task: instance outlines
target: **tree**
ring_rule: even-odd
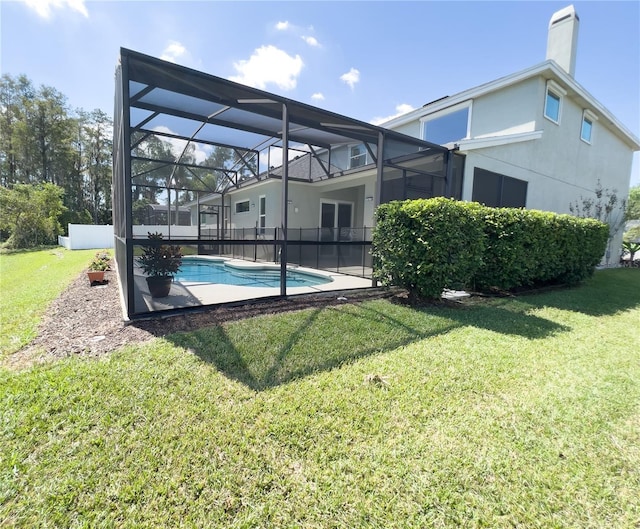
[[[24,75],[15,79],[5,73],[0,80],[0,185],[5,186],[20,181],[19,160],[17,137],[19,130],[19,125],[24,119],[24,100],[34,96],[34,90],[30,82]]]
[[[623,226],[625,221],[625,214],[627,202],[618,198],[616,189],[611,190],[602,187],[600,180],[598,180],[594,192],[594,197],[586,197],[581,196],[575,203],[570,203],[569,208],[570,212],[577,217],[597,219],[609,226],[609,235],[607,243],[607,248],[606,257],[608,262],[611,252],[611,242]]]
[[[113,127],[111,119],[102,111],[97,109],[83,116],[82,126],[84,145],[85,173],[85,183],[89,208],[92,214],[94,224],[103,223],[109,219],[111,208],[111,193],[112,167],[111,160]]]
[[[111,203],[111,147],[112,125],[110,118],[100,110],[86,112],[80,109],[74,113],[69,109],[66,97],[54,88],[46,86],[34,88],[30,80],[24,76],[15,78],[5,74],[0,81],[0,186],[9,187],[16,183],[29,184],[52,183],[64,189],[63,201],[66,208],[64,222],[103,223],[110,219]]]
[[[171,163],[174,159],[170,144],[161,140],[158,136],[151,135],[143,139],[142,133],[133,134],[132,143],[134,144],[132,166],[132,197],[134,202],[144,198],[151,204],[157,203],[157,197],[163,190],[158,188],[164,185],[170,177],[172,170]]]
[[[625,219],[628,220],[640,220],[640,183],[639,185],[632,187],[629,192],[629,196],[627,202],[627,207]]]
[[[20,184],[15,184],[12,188],[0,187],[0,230],[8,236],[6,246],[12,248],[25,248],[48,244],[56,244],[58,235],[62,234],[62,229],[59,219],[65,209],[62,198],[63,191],[60,187],[50,183],[38,184],[40,185]]]

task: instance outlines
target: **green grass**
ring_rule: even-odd
[[[435,307],[417,310],[381,300],[251,319],[172,336],[142,346],[126,348],[101,361],[70,359],[20,372],[0,371],[0,525],[10,527],[302,527],[306,528],[521,527],[634,528],[640,524],[640,275],[637,270],[600,271],[583,287],[512,299],[494,299],[462,308]]]
[[[96,250],[69,251],[58,247],[45,250],[0,253],[0,355],[13,352],[24,346],[36,336],[37,327],[46,308],[77,275],[82,269],[86,268]]]

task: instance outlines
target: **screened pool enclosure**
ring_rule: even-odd
[[[321,289],[315,283],[307,290],[286,280],[291,270],[322,277],[323,290],[361,288],[373,285],[370,249],[375,207],[381,203],[400,199],[439,196],[461,197],[464,157],[447,148],[139,53],[123,49],[116,73],[114,129],[113,205],[116,261],[128,318],[193,307],[251,300],[262,297],[280,297]],[[180,245],[188,259],[225,265],[234,275],[260,271],[272,277],[268,288],[257,285],[246,287],[218,285],[214,279],[175,280],[168,298],[151,299],[137,259],[145,246],[159,243],[148,240],[148,233],[161,233],[165,244]]]

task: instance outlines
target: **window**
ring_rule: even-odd
[[[457,141],[468,137],[469,129],[470,104],[466,104],[463,108],[453,106],[453,110],[448,110],[437,114],[434,118],[429,117],[424,121],[423,130],[423,139],[430,142],[442,145],[448,143]]]
[[[366,165],[366,150],[363,144],[359,145],[350,147],[350,157],[349,168],[355,168]]]
[[[545,103],[544,114],[545,117],[558,125],[560,121],[562,96],[566,95],[566,92],[558,85],[552,81],[548,81],[547,83]]]
[[[248,212],[250,209],[250,201],[248,200],[243,200],[245,201],[240,201],[235,203],[235,214]]]
[[[585,109],[583,113],[580,136],[583,141],[587,143],[591,144],[592,140],[593,126],[594,121],[598,119],[593,113]]]
[[[490,207],[525,207],[528,183],[525,181],[489,171],[479,168],[474,168],[474,180],[473,185],[472,200],[478,202],[482,203]]]
[[[588,118],[584,117],[583,118],[581,130],[581,139],[590,144],[591,140],[592,126],[593,124]]]

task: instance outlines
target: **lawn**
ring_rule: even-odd
[[[79,272],[87,267],[96,250],[79,250],[71,251],[57,247],[48,250],[32,251],[20,251],[9,253],[0,253],[0,332],[0,357],[4,354],[14,352],[28,343],[36,336],[37,326],[49,303],[56,298],[65,287],[77,276]]]
[[[100,361],[71,359],[19,372],[0,371],[0,525],[10,527],[302,527],[306,528],[521,527],[631,528],[640,526],[640,272],[630,269],[600,271],[582,287],[517,298],[481,300],[462,307],[412,308],[381,300],[255,318],[170,336],[138,347],[127,347]]]

